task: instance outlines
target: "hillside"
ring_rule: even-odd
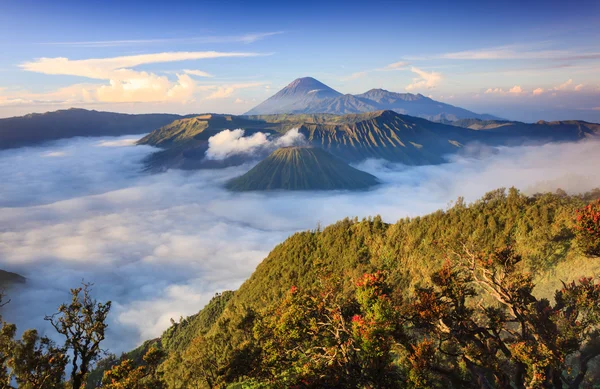
[[[158,171],[170,168],[190,169],[211,168],[235,165],[248,161],[246,156],[234,156],[223,161],[206,160],[204,155],[208,149],[208,139],[222,130],[243,128],[246,137],[260,131],[274,137],[296,128],[308,140],[311,146],[322,148],[346,162],[355,162],[370,158],[378,158],[410,165],[439,164],[444,162],[447,155],[459,152],[464,145],[475,142],[490,145],[518,145],[534,141],[540,143],[563,141],[575,141],[586,138],[600,136],[599,125],[580,121],[526,123],[490,120],[466,119],[447,124],[432,122],[425,119],[400,114],[390,110],[341,115],[327,114],[286,114],[243,116],[208,114],[178,120],[151,133],[140,140],[137,144],[150,144],[164,149],[153,154],[145,162],[149,169]]]
[[[10,285],[15,284],[25,283],[26,281],[25,277],[22,276],[16,273],[11,272],[3,270],[0,270],[0,292],[9,287]]]
[[[501,137],[495,134],[485,134],[463,128],[431,122],[423,119],[398,114],[392,111],[379,111],[367,113],[342,115],[322,114],[306,114],[292,115],[288,114],[245,116],[223,115],[210,114],[178,120],[142,138],[138,143],[156,146],[165,149],[152,154],[146,161],[148,168],[154,170],[162,170],[168,168],[192,169],[225,166],[242,163],[244,158],[240,157],[220,162],[206,160],[204,156],[208,148],[208,138],[223,130],[240,128],[245,130],[245,137],[259,131],[276,136],[297,127],[313,147],[320,147],[347,162],[354,162],[369,158],[380,158],[412,165],[442,163],[444,155],[456,152],[461,146],[471,141],[492,142],[499,142]]]
[[[229,190],[238,191],[293,190],[348,190],[365,189],[379,183],[374,176],[354,168],[320,148],[300,147],[285,147],[275,151],[245,174],[228,182],[226,186]]]
[[[164,149],[150,155],[145,162],[147,169],[154,171],[160,171],[170,168],[176,168],[186,170],[208,168],[218,168],[242,164],[248,160],[244,157],[235,156],[222,160],[209,160],[204,158],[209,145],[208,141],[210,137],[226,129],[244,129],[246,137],[258,132],[269,134],[276,134],[280,131],[284,132],[294,127],[287,120],[271,123],[265,120],[233,115],[211,114],[205,114],[177,120],[152,132],[138,141],[137,144],[154,146]]]
[[[34,145],[49,141],[73,137],[119,136],[133,134],[142,134],[150,132],[182,117],[174,114],[143,114],[135,115],[93,111],[81,109],[69,109],[39,114],[30,114],[25,116],[0,119],[0,149],[4,149]]]
[[[372,89],[364,93],[355,95],[349,94],[341,94],[311,77],[298,78],[262,103],[247,112],[246,115],[256,115],[290,113],[328,113],[340,115],[352,113],[359,113],[383,110],[393,110],[399,113],[407,115],[421,117],[429,120],[445,122],[468,118],[475,118],[485,120],[499,119],[491,115],[479,114],[454,106],[433,100],[420,94],[402,93],[391,92],[384,89]]]
[[[509,244],[515,258],[520,258],[513,271],[531,274],[535,297],[550,297],[563,283],[600,272],[600,259],[591,257],[579,251],[574,230],[575,211],[600,196],[600,189],[582,196],[569,196],[560,191],[555,194],[543,194],[527,197],[514,190],[498,189],[467,206],[460,198],[452,207],[421,217],[403,219],[393,224],[386,224],[378,217],[363,220],[347,219],[325,228],[297,233],[273,249],[247,281],[233,294],[219,295],[198,314],[175,324],[157,341],[170,355],[163,365],[168,389],[191,385],[205,388],[219,382],[222,388],[244,379],[248,387],[279,387],[290,378],[286,360],[269,361],[264,359],[276,350],[269,336],[277,337],[289,330],[316,331],[315,327],[302,327],[302,323],[311,323],[311,319],[330,304],[340,304],[355,293],[361,284],[354,281],[370,274],[387,274],[388,292],[393,299],[410,303],[410,296],[432,285],[434,272],[448,265],[448,253],[468,246],[487,253],[497,253]],[[409,374],[411,363],[401,354],[397,355],[401,370],[394,374]],[[331,378],[332,371],[317,379],[312,372],[296,371],[296,375],[316,380]],[[304,332],[291,332],[298,335],[290,346],[299,347]],[[286,327],[278,327],[280,332],[268,333],[269,323]],[[303,356],[286,351],[290,363]],[[210,357],[209,350],[219,350],[216,358]],[[453,381],[447,388],[465,387]],[[322,294],[312,297],[307,293],[317,290]],[[598,378],[596,370],[586,383]],[[324,338],[308,338],[312,341],[325,342]],[[323,305],[312,306],[311,298]],[[323,290],[332,282],[335,287]],[[344,309],[357,309],[352,304]],[[201,359],[195,359],[199,355],[207,355]],[[144,350],[136,350],[137,355]]]
[[[453,125],[476,130],[484,130],[491,133],[495,133],[507,135],[517,138],[528,138],[544,140],[561,141],[574,141],[586,138],[600,136],[600,124],[590,123],[583,121],[556,121],[552,122],[540,121],[533,123],[526,123],[510,121],[467,119],[451,122],[452,126]]]

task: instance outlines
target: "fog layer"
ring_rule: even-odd
[[[421,215],[445,207],[459,196],[474,200],[489,190],[513,185],[527,192],[562,188],[570,192],[580,192],[600,186],[600,148],[598,143],[558,144],[512,148],[489,149],[479,153],[468,153],[479,157],[454,156],[446,165],[410,167],[369,160],[356,166],[382,179],[383,184],[369,192],[229,193],[222,186],[228,179],[246,172],[251,166],[191,172],[173,171],[155,175],[142,172],[141,160],[154,150],[147,146],[133,146],[134,137],[74,139],[42,147],[11,150],[0,153],[0,269],[16,272],[28,278],[27,284],[8,291],[12,302],[2,309],[5,320],[16,322],[21,330],[31,327],[49,329],[42,316],[54,312],[60,303],[68,300],[68,288],[78,286],[82,279],[94,283],[94,294],[98,299],[114,301],[106,347],[114,352],[131,349],[146,339],[158,336],[169,326],[170,320],[195,313],[217,292],[238,287],[275,245],[294,232],[328,224],[347,216],[363,217],[379,214],[389,223],[402,217]],[[232,145],[225,141],[218,148],[231,151]]]

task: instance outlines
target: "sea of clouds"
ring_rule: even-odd
[[[11,302],[1,311],[5,320],[17,323],[20,329],[36,327],[52,334],[42,316],[55,312],[59,304],[69,299],[69,288],[78,286],[82,280],[94,283],[94,295],[100,300],[113,300],[106,346],[112,353],[131,349],[146,339],[158,336],[170,325],[170,320],[196,313],[216,292],[238,288],[273,247],[294,232],[328,224],[347,216],[363,217],[379,214],[389,223],[406,216],[422,215],[447,206],[460,195],[471,201],[495,188],[515,186],[527,192],[552,191],[559,187],[573,193],[600,187],[600,142],[485,149],[454,156],[444,165],[411,167],[373,160],[355,166],[379,177],[384,184],[368,192],[230,193],[223,188],[225,181],[247,171],[251,165],[216,170],[180,171],[152,174],[143,171],[142,159],[155,150],[148,146],[134,146],[135,137],[77,138],[37,147],[0,151],[0,268],[27,276],[27,284],[8,291]],[[244,137],[229,133],[214,150],[236,150]]]

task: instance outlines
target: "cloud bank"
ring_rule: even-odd
[[[230,193],[222,188],[226,180],[248,171],[250,165],[218,170],[172,171],[152,176],[141,171],[141,160],[154,150],[149,146],[131,146],[132,137],[63,140],[42,147],[17,149],[0,152],[0,268],[24,275],[28,280],[27,284],[8,291],[12,302],[2,309],[5,320],[16,322],[20,329],[35,327],[52,332],[42,318],[68,299],[68,288],[77,286],[82,279],[95,283],[94,294],[98,299],[114,301],[105,346],[116,353],[132,348],[146,339],[157,336],[170,325],[169,319],[196,313],[216,292],[237,288],[274,246],[296,231],[329,224],[347,216],[363,217],[379,214],[389,223],[406,216],[418,216],[444,207],[460,195],[472,202],[490,189],[514,185],[529,192],[562,188],[574,193],[600,186],[600,155],[598,142],[491,149],[489,153],[480,152],[454,156],[446,165],[411,167],[378,161],[367,161],[357,166],[379,177],[384,183],[375,190],[366,192]]]

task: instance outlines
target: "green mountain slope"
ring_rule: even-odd
[[[0,119],[0,149],[28,146],[38,144],[43,142],[78,136],[115,136],[147,133],[183,117],[181,115],[167,114],[144,114],[134,115],[105,112],[92,111],[81,109],[69,109],[41,114],[30,114],[25,116]]]
[[[353,294],[356,288],[355,281],[366,273],[382,270],[386,272],[393,293],[403,299],[417,289],[431,285],[430,275],[446,262],[446,253],[469,245],[487,253],[509,245],[525,259],[517,265],[520,270],[533,275],[535,296],[553,298],[553,292],[567,282],[600,272],[600,260],[583,255],[578,249],[574,239],[575,210],[600,197],[600,188],[581,196],[569,196],[562,192],[526,196],[513,189],[497,189],[468,206],[460,197],[452,207],[421,217],[403,219],[391,224],[384,223],[379,216],[363,220],[345,219],[325,228],[296,233],[274,248],[247,281],[234,293],[228,292],[217,296],[197,314],[176,323],[152,343],[160,344],[170,355],[163,368],[167,376],[168,388],[191,387],[208,387],[197,363],[199,345],[215,353],[215,370],[205,367],[214,374],[210,379],[221,387],[228,387],[249,374],[269,377],[269,372],[237,370],[233,366],[246,366],[255,356],[246,354],[254,342],[263,341],[252,337],[252,325],[265,313],[273,314],[272,308],[289,295],[291,289],[305,291],[333,279],[342,294]],[[142,354],[148,343],[130,354],[130,359]],[[191,380],[182,383],[183,376]]]
[[[371,175],[354,168],[320,148],[298,147],[285,147],[275,151],[245,174],[230,181],[226,185],[228,189],[236,191],[283,190],[322,190],[345,189],[349,190],[364,189],[377,184],[377,179]]]
[[[483,251],[493,251],[508,244],[525,259],[519,266],[522,271],[533,273],[537,296],[552,297],[552,292],[565,282],[600,272],[600,261],[582,255],[573,243],[574,211],[600,195],[600,190],[581,196],[568,196],[563,193],[539,195],[528,197],[513,189],[507,191],[501,189],[489,193],[471,205],[466,205],[460,198],[453,207],[421,217],[402,219],[393,224],[383,223],[380,217],[362,220],[346,219],[323,229],[301,232],[293,235],[272,250],[252,275],[233,295],[229,294],[225,301],[219,296],[198,314],[174,325],[158,340],[171,355],[165,369],[171,377],[185,373],[186,360],[192,364],[198,344],[190,340],[201,336],[212,341],[219,352],[218,363],[222,365],[221,376],[211,378],[220,381],[223,387],[240,379],[231,368],[241,356],[244,351],[253,340],[247,335],[251,321],[261,312],[271,312],[269,308],[281,301],[293,287],[299,290],[308,290],[319,285],[328,277],[334,277],[341,291],[352,293],[356,286],[353,282],[363,274],[380,269],[387,271],[395,294],[407,296],[417,288],[429,285],[431,272],[442,267],[446,252],[468,245],[473,245]],[[200,377],[199,386],[205,387]]]

